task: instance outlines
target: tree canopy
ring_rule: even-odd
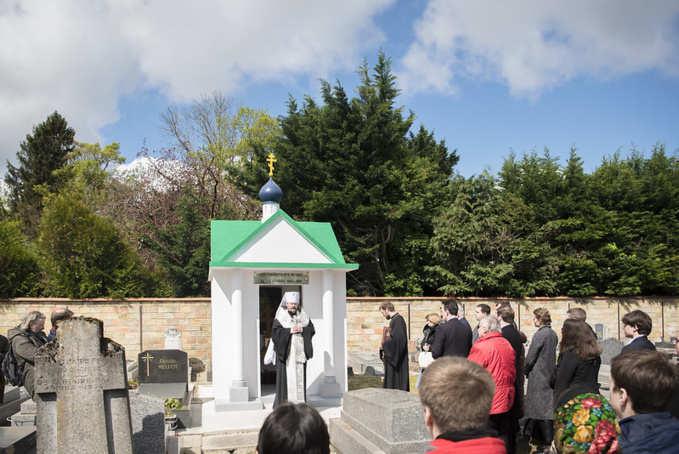
[[[432,213],[444,198],[446,182],[459,158],[454,152],[449,153],[444,143],[435,141],[432,133],[421,127],[415,135],[410,132],[416,116],[395,105],[400,91],[396,87],[389,60],[380,52],[377,64],[371,69],[365,61],[358,73],[362,84],[356,89],[358,96],[350,99],[339,82],[334,85],[322,80],[321,91],[322,105],[307,96],[300,107],[294,99],[289,99],[287,115],[280,118],[282,135],[276,145],[277,164],[275,178],[285,193],[281,206],[290,216],[311,221],[331,223],[347,261],[360,264],[359,270],[349,274],[349,291],[361,295],[423,294],[428,282],[421,267],[431,256],[428,238],[431,233]],[[262,165],[268,151],[259,146],[258,152],[241,175],[241,187],[253,196],[268,177]]]
[[[70,127],[65,119],[55,111],[42,123],[33,127],[32,134],[28,134],[25,141],[20,142],[20,151],[16,153],[18,164],[17,168],[7,161],[7,172],[5,180],[10,192],[8,201],[10,212],[16,214],[21,213],[20,218],[24,221],[29,232],[33,234],[43,208],[42,199],[46,194],[57,191],[64,182],[63,174],[54,172],[66,166],[69,153],[73,150],[75,131]]]
[[[520,159],[511,154],[505,161],[498,178],[485,174],[467,179],[457,178],[451,183],[452,201],[435,220],[435,234],[432,240],[437,261],[431,268],[440,278],[443,292],[460,295],[495,296],[619,296],[676,294],[679,290],[679,263],[677,229],[679,225],[679,163],[677,155],[668,158],[663,145],[657,145],[648,159],[633,149],[625,160],[617,153],[604,159],[603,164],[590,175],[585,174],[576,150],[572,150],[564,167],[547,151],[540,157],[535,152],[526,154]]]

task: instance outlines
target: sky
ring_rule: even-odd
[[[160,131],[160,115],[170,106],[189,102],[219,90],[240,105],[263,110],[276,117],[286,114],[288,96],[301,102],[305,94],[319,100],[319,79],[340,83],[352,97],[359,82],[355,73],[365,60],[373,67],[381,49],[391,60],[401,94],[397,103],[416,114],[415,129],[422,125],[461,157],[455,170],[467,178],[487,170],[496,175],[509,154],[542,153],[546,147],[564,165],[572,147],[583,160],[585,171],[592,172],[608,157],[619,151],[623,157],[633,148],[649,156],[655,144],[664,144],[669,155],[679,149],[679,2],[660,0],[571,0],[567,1],[447,0],[203,0],[196,2],[173,0],[0,0],[0,174],[5,175],[7,161],[15,165],[21,141],[56,109],[76,131],[76,141],[105,144],[119,141],[121,153],[130,163],[145,145],[151,152],[173,145]]]

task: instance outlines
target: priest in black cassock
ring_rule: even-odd
[[[384,388],[395,389],[409,391],[408,341],[406,325],[403,317],[396,312],[393,303],[389,302],[383,302],[380,306],[380,310],[383,316],[390,321],[389,329],[391,333],[383,343],[381,348],[380,355],[384,360],[385,367]]]
[[[302,308],[299,292],[286,292],[276,313],[272,328],[272,341],[274,345],[276,372],[276,395],[273,408],[286,401],[294,403],[306,402],[306,361],[313,356],[312,338],[315,333],[314,326],[306,312]]]

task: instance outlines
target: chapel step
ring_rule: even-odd
[[[200,448],[197,452],[201,452],[205,454],[232,454],[236,449],[238,453],[246,453],[253,452],[257,444],[259,429],[255,430],[244,430],[232,431],[216,434],[204,434],[200,440],[200,447],[190,446],[192,448]],[[181,448],[188,448],[185,443],[180,443]],[[196,444],[194,440],[192,444]],[[180,438],[183,438],[180,434]]]

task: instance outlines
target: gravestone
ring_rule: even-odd
[[[170,398],[183,399],[188,389],[188,357],[187,353],[181,350],[146,350],[138,354],[139,380],[139,392],[165,398]]]
[[[0,404],[0,421],[5,422],[3,421],[11,420],[12,417],[19,412],[22,404],[29,399],[26,393],[22,391],[20,387],[16,387],[9,385],[7,385],[4,390],[4,400],[2,404]],[[0,379],[5,379],[0,372]]]
[[[178,329],[174,328],[169,328],[164,331],[165,343],[165,349],[174,349],[183,350],[181,340],[182,334]]]
[[[188,365],[188,354],[181,350],[148,350],[140,353],[138,357],[139,369],[139,392],[145,394],[168,399],[176,399],[180,401],[181,408],[171,410],[178,418],[178,423],[180,428],[192,427],[191,404],[192,397],[189,388]]]
[[[164,414],[164,404],[162,399],[146,395],[131,390],[130,395],[130,403],[133,437],[134,452],[140,454],[166,454],[166,440]]]
[[[426,427],[422,408],[418,396],[401,390],[370,388],[345,393],[341,418],[330,420],[330,439],[339,452],[346,454],[374,454],[378,453],[399,454],[421,453],[426,450],[431,440]]]
[[[613,338],[607,338],[599,341],[600,346],[602,349],[601,358],[602,364],[606,365],[610,365],[611,359],[619,354],[622,350],[624,344],[617,339]]]
[[[20,411],[11,417],[11,426],[35,426],[37,417],[37,405],[34,401],[29,398],[23,402],[20,406]]]
[[[61,454],[74,453],[100,454],[105,453],[133,453],[130,411],[128,396],[125,354],[123,347],[103,337],[103,323],[97,319],[82,317],[75,317],[60,322],[56,342],[49,343],[39,349],[35,357],[35,386],[37,409],[37,444],[39,453]]]

